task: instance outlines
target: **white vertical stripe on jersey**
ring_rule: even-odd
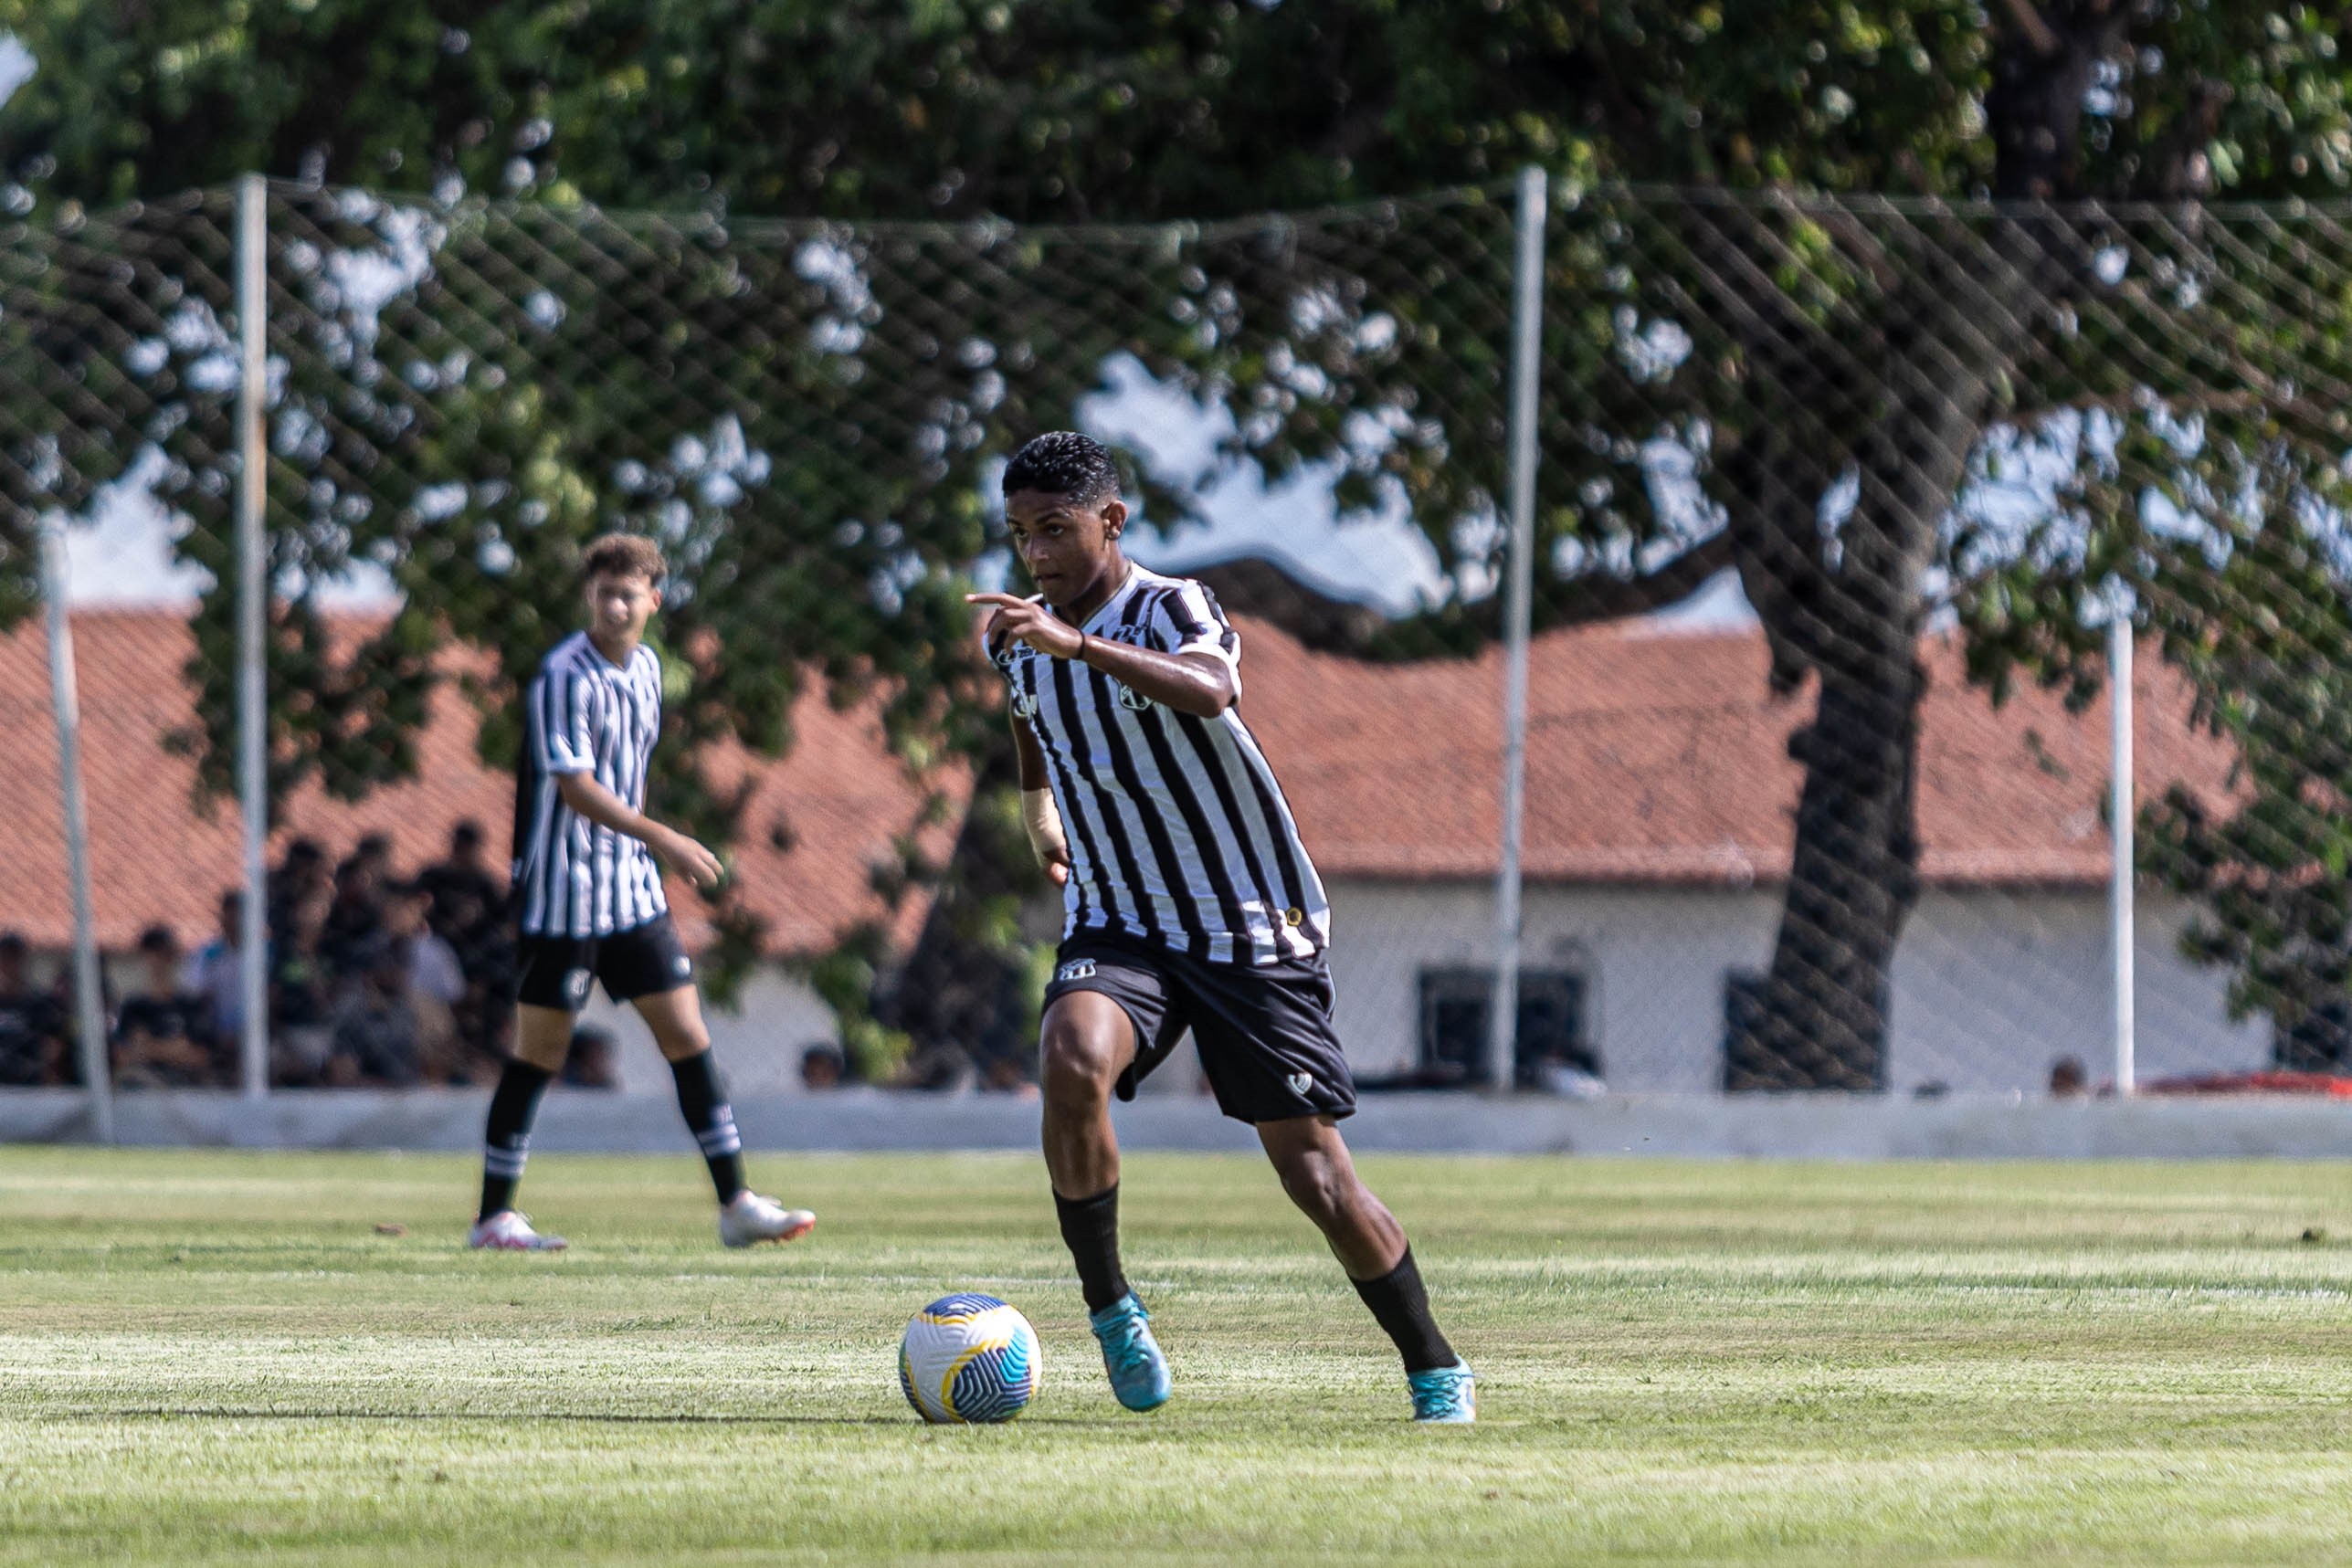
[[[1328,903],[1279,785],[1235,709],[1210,720],[1189,717],[1155,704],[1124,705],[1118,683],[1100,672],[1017,647],[1000,650],[999,663],[1026,701],[1027,721],[1045,755],[1058,805],[1072,831],[1073,874],[1065,890],[1066,930],[1123,929],[1216,963],[1261,963],[1310,955],[1328,942]],[[1239,639],[1205,587],[1138,569],[1085,627],[1090,635],[1175,653],[1208,653],[1239,673]]]
[[[564,805],[556,782],[559,771],[585,772],[634,809],[642,810],[660,710],[659,661],[649,647],[637,649],[625,669],[611,666],[582,633],[551,649],[525,697],[532,789],[527,847],[517,846],[522,921],[525,934],[601,935],[639,925],[667,910],[666,900],[649,852],[640,841],[590,822]]]

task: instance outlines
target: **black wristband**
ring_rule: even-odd
[[[1085,662],[1086,654],[1090,640],[1087,634],[1081,630],[1080,634],[1081,639],[1080,647],[1072,657],[1074,661],[1081,663]]]

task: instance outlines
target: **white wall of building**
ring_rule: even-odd
[[[717,1060],[731,1095],[744,1098],[801,1094],[799,1069],[802,1049],[812,1041],[838,1039],[833,1013],[806,984],[772,967],[760,970],[744,984],[738,1005],[733,1009],[706,1005],[706,1016]],[[632,1008],[614,1005],[598,989],[582,1021],[609,1029],[619,1038],[618,1060],[622,1092],[672,1094],[672,1078],[647,1028]]]
[[[1937,1081],[1956,1091],[2042,1089],[2058,1056],[2082,1057],[2094,1081],[2106,1076],[2111,1053],[2106,910],[2100,894],[1929,891],[1910,921],[1895,963],[1890,1082],[1900,1092]],[[1598,1046],[1608,1087],[1620,1091],[1703,1092],[1719,1085],[1725,975],[1767,965],[1780,910],[1777,890],[1530,887],[1525,900],[1525,964],[1568,969],[1586,977],[1586,1036]],[[1419,974],[1429,967],[1489,964],[1492,941],[1492,889],[1482,884],[1333,883],[1336,931],[1333,960],[1342,1031],[1356,1070],[1365,1076],[1409,1068],[1418,1061]],[[2144,899],[2138,915],[2138,1057],[2141,1077],[2258,1068],[2269,1058],[2268,1023],[2227,1021],[2222,973],[2191,967],[2178,953],[2180,906]]]
[[[1956,1092],[2042,1090],[2056,1058],[2079,1056],[2095,1082],[2107,1077],[2111,1058],[2106,908],[2099,893],[1928,891],[1908,926],[1895,963],[1890,1081],[1899,1093],[1937,1081]],[[1767,963],[1781,906],[1777,890],[1536,887],[1527,889],[1525,957],[1527,966],[1565,968],[1585,976],[1587,1037],[1598,1045],[1608,1085],[1616,1091],[1712,1092],[1720,1082],[1724,977],[1734,970],[1760,970]],[[1492,890],[1487,885],[1335,881],[1331,887],[1337,929],[1333,961],[1342,1036],[1359,1075],[1407,1070],[1419,1061],[1419,977],[1426,968],[1487,965],[1492,949]],[[2229,1023],[2222,972],[2192,967],[2178,955],[2181,905],[2144,898],[2137,915],[2138,1057],[2141,1078],[2261,1068],[2269,1058],[2268,1022]],[[804,984],[767,969],[748,983],[738,1009],[710,1011],[712,1037],[732,1091],[743,1096],[798,1094],[800,1051],[809,1041],[837,1037],[831,1014]],[[671,1079],[641,1022],[597,995],[587,1016],[618,1034],[624,1089],[667,1095]],[[1188,1046],[1146,1084],[1147,1094],[1190,1094],[1203,1087]]]
[[[2106,908],[2099,893],[1927,892],[1909,924],[1896,959],[1890,1080],[1899,1093],[1937,1081],[1956,1092],[2042,1090],[2056,1058],[2079,1056],[2094,1082],[2107,1078],[2111,1062]],[[1586,1037],[1598,1046],[1607,1083],[1616,1091],[1709,1092],[1719,1085],[1724,977],[1767,964],[1780,910],[1777,890],[1530,887],[1526,897],[1525,964],[1571,970],[1586,979]],[[1360,1076],[1404,1071],[1419,1062],[1419,976],[1428,968],[1489,964],[1493,933],[1490,886],[1335,880],[1334,968],[1343,1039]],[[2176,946],[2185,910],[2172,900],[2143,898],[2138,913],[2138,1060],[2141,1078],[2261,1068],[2270,1058],[2267,1020],[2233,1025],[2225,1016],[2223,972],[2188,965]],[[772,967],[754,975],[735,1009],[710,1008],[709,1024],[731,1091],[744,1098],[800,1094],[800,1052],[810,1042],[838,1037],[831,1013],[806,984]],[[624,1091],[669,1095],[671,1079],[641,1021],[597,994],[585,1018],[616,1032]],[[1204,1086],[1188,1046],[1145,1085],[1149,1093],[1193,1094]],[[137,985],[137,966],[125,955],[108,954],[109,977],[121,995]]]

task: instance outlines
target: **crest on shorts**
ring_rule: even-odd
[[[575,968],[566,973],[563,984],[564,995],[575,1007],[586,1002],[593,977],[591,971],[585,968]]]
[[[690,955],[680,953],[672,961],[672,967],[675,973],[681,978],[690,977],[692,973],[692,962]]]
[[[1286,1082],[1294,1094],[1304,1096],[1311,1092],[1313,1087],[1313,1080],[1311,1074],[1303,1072],[1289,1074]]]
[[[1069,983],[1094,978],[1097,972],[1095,962],[1089,960],[1079,960],[1064,964],[1057,971],[1056,978],[1059,983]]]

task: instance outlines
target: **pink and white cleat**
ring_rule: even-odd
[[[764,1242],[789,1242],[804,1237],[815,1227],[816,1216],[808,1210],[785,1208],[775,1200],[744,1190],[719,1211],[719,1230],[722,1244],[729,1247],[743,1247]]]
[[[567,1246],[565,1238],[560,1236],[540,1234],[533,1229],[526,1215],[510,1208],[478,1221],[469,1231],[469,1244],[471,1248],[534,1252],[564,1250]]]

